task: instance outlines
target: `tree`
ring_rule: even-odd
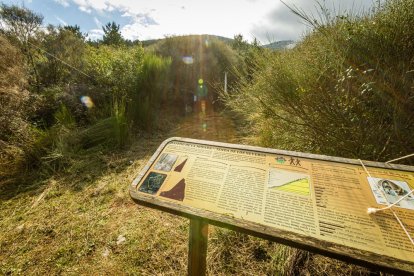
[[[119,25],[114,22],[109,22],[103,27],[102,28],[104,32],[102,43],[108,45],[112,45],[119,46],[124,44],[125,42],[120,32],[120,25]]]
[[[45,34],[42,40],[42,47],[46,52],[45,56],[36,64],[41,77],[40,79],[42,87],[46,87],[58,84],[75,82],[80,79],[78,73],[80,73],[72,68],[82,68],[82,61],[85,48],[85,44],[81,32],[76,28],[55,27],[51,25],[47,29],[47,34]]]
[[[244,53],[249,48],[249,44],[248,41],[244,40],[244,38],[242,34],[237,34],[239,35],[235,35],[232,42],[232,48],[239,52],[240,53]]]
[[[244,62],[244,69],[239,71],[244,73],[248,80],[252,80],[252,75],[256,69],[257,63],[257,54],[260,54],[263,50],[259,43],[256,37],[251,45],[247,40],[244,40],[243,35],[239,34],[234,36],[234,39],[232,43],[232,48],[237,51],[240,56]]]
[[[86,38],[87,36],[86,32],[85,34],[80,31],[80,26],[76,25],[69,25],[59,28],[62,30],[68,31],[70,32],[77,37],[83,40],[83,42]]]
[[[40,79],[36,67],[34,59],[36,50],[33,47],[33,40],[39,31],[43,21],[43,16],[32,11],[24,7],[20,7],[16,5],[7,5],[3,3],[0,6],[0,31],[12,40],[17,40],[17,41],[25,56],[34,77],[35,84],[39,92]]]
[[[18,41],[24,45],[26,45],[29,39],[34,36],[39,29],[42,24],[43,20],[43,16],[32,11],[24,7],[20,7],[16,5],[9,6],[3,3],[2,2],[0,12],[0,22],[1,30],[4,34],[13,36],[18,39]]]

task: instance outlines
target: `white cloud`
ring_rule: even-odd
[[[104,33],[102,29],[92,29],[88,31],[88,38],[92,39],[90,40],[95,40],[102,39]]]
[[[69,1],[70,0],[54,0],[55,2],[65,7],[69,7],[70,6]]]
[[[286,6],[281,3],[279,3],[263,17],[262,20],[252,25],[251,32],[264,44],[271,42],[282,40],[292,39],[297,40],[303,35],[311,30],[305,23]],[[319,3],[325,3],[325,7],[333,16],[352,12],[359,13],[370,8],[372,5],[372,0],[360,0],[356,5],[355,0],[326,0]],[[317,1],[301,0],[292,0],[290,1],[285,1],[289,7],[305,12],[309,16],[321,22],[320,10],[317,6]]]
[[[115,1],[118,3],[112,5],[111,1],[103,0],[71,0],[75,3],[74,4],[78,6],[80,10],[85,12],[90,13],[94,10],[100,13],[105,12],[110,12],[116,9],[122,9],[125,7],[124,6],[117,4],[121,1]],[[132,1],[126,1],[131,3],[129,4],[133,4],[133,2]]]
[[[94,17],[94,21],[97,27],[97,28],[101,28],[103,24],[101,23],[103,22],[99,21],[100,20],[96,17]]]
[[[67,26],[68,24],[68,23],[59,17],[57,16],[54,17],[64,26]]]
[[[92,9],[88,8],[84,6],[79,6],[79,10],[84,12],[90,14],[92,13]]]
[[[187,34],[213,34],[230,37],[240,33],[246,38],[250,40],[256,37],[265,44],[269,37],[276,40],[287,39],[298,39],[306,29],[300,21],[282,2],[273,0],[211,0],[207,1],[181,0],[172,1],[162,0],[119,0],[115,1],[103,0],[54,0],[58,1],[70,1],[77,6],[81,11],[91,14],[95,12],[102,16],[108,16],[110,12],[117,11],[121,13],[123,17],[127,17],[131,19],[130,23],[121,27],[122,34],[127,38],[131,39],[138,38],[142,40],[153,38],[161,38],[168,34],[182,35]],[[334,6],[336,10],[349,9],[353,5],[357,9],[372,6],[372,0],[361,0],[354,5],[357,0],[325,0],[328,7]],[[284,0],[289,5],[294,5],[308,12],[314,12],[315,0]]]

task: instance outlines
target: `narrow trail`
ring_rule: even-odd
[[[234,123],[224,112],[216,112],[211,104],[208,104],[205,113],[197,110],[187,115],[185,119],[182,120],[176,128],[171,131],[171,136],[199,139],[231,143],[237,143],[240,139],[235,127]]]

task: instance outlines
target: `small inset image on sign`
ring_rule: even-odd
[[[166,171],[167,172],[171,171],[172,168],[178,157],[178,156],[174,154],[164,153],[163,153],[154,167],[154,170]]]
[[[372,191],[377,203],[380,204],[387,205],[387,200],[391,205],[397,201],[402,197],[408,194],[412,190],[406,182],[397,180],[384,179],[371,177],[367,177],[369,183]],[[395,205],[402,208],[414,210],[414,195],[410,195]],[[385,194],[386,200],[384,197]]]
[[[302,173],[289,171],[276,168],[270,168],[269,172],[268,187],[274,190],[282,191],[296,194],[301,195],[310,196],[310,190],[309,175]]]
[[[152,194],[156,194],[162,185],[167,175],[153,172],[151,172],[147,177],[139,188],[138,190],[145,193]]]

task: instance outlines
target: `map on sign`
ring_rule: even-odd
[[[259,150],[243,149],[240,145],[234,148],[227,144],[214,143],[210,144],[205,141],[173,139],[163,144],[149,165],[136,180],[132,186],[141,195],[153,196],[157,200],[208,211],[264,226],[282,230],[349,248],[397,259],[414,265],[414,246],[390,210],[369,215],[366,208],[383,208],[388,202],[395,203],[414,188],[414,175],[413,168],[404,170],[368,166],[371,178],[361,165],[309,158]],[[414,233],[414,194],[397,203],[393,210],[409,233]]]

